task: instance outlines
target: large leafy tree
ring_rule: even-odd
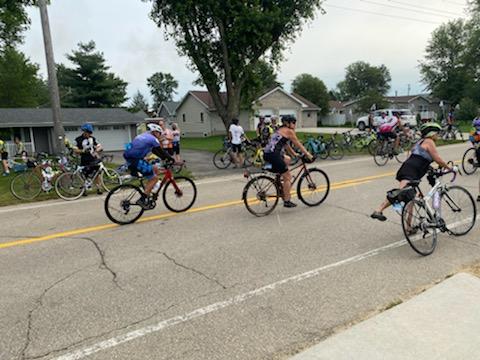
[[[128,109],[130,112],[134,112],[135,113],[141,111],[147,112],[149,108],[149,105],[147,100],[144,96],[140,91],[136,91],[138,92],[132,97],[130,105]]]
[[[158,25],[166,28],[168,36],[175,40],[180,53],[188,57],[194,70],[198,71],[214,102],[217,110],[225,125],[229,124],[232,118],[238,115],[243,91],[261,57],[272,63],[278,62],[281,57],[281,52],[289,41],[293,40],[300,30],[305,20],[313,17],[316,10],[320,6],[321,0],[232,0],[226,1],[204,0],[143,0],[153,2],[151,17]],[[219,95],[223,86],[227,94],[225,100]]]
[[[170,73],[157,72],[147,79],[147,85],[149,86],[151,94],[153,97],[154,102],[153,106],[155,111],[157,110],[163,101],[171,101],[178,87],[178,83]]]
[[[36,107],[48,103],[48,88],[46,83],[38,74],[39,69],[38,65],[32,63],[26,58],[24,54],[11,47],[6,47],[0,54],[0,107]]]
[[[321,108],[320,114],[324,115],[328,114],[329,110],[329,99],[330,97],[327,88],[322,80],[309,74],[299,74],[293,81],[292,84],[292,91],[298,94],[317,105]]]
[[[35,0],[0,0],[0,51],[8,47],[14,47],[23,41],[23,32],[30,26],[30,21],[25,7],[35,4]]]
[[[346,69],[346,74],[345,79],[338,84],[339,95],[341,100],[350,100],[360,98],[366,95],[375,93],[379,95],[385,95],[390,88],[391,77],[389,71],[385,65],[373,66],[363,61],[359,61],[349,65]]]
[[[127,83],[122,80],[113,73],[107,71],[110,69],[106,64],[103,53],[96,51],[96,44],[92,41],[88,43],[79,43],[78,48],[66,57],[73,63],[74,67],[70,68],[62,64],[57,66],[59,86],[63,95],[62,99],[62,106],[67,107],[117,107],[126,101],[126,89]]]

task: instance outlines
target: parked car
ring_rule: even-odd
[[[402,115],[400,117],[403,125],[407,125],[411,127],[413,126],[417,126],[417,122],[416,117],[409,109],[381,109],[373,112],[373,125],[378,126],[385,122],[386,122],[392,119],[394,113],[398,112]],[[356,124],[358,129],[362,131],[367,127],[368,123],[368,115],[358,118]],[[383,112],[387,115],[383,119],[381,115]]]

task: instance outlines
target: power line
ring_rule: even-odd
[[[407,11],[412,12],[424,14],[431,16],[433,16],[452,19],[451,18],[451,16],[443,15],[421,10],[416,10],[403,7],[399,6],[385,4],[373,1],[367,0],[361,0],[359,1],[375,5],[386,7],[397,9],[399,9],[403,11]]]
[[[390,2],[399,4],[416,8],[428,10],[441,13],[444,13],[456,16],[463,16],[463,14],[458,13],[450,11],[445,10],[441,10],[434,8],[422,6],[410,3],[400,1],[392,0],[386,0]]]
[[[324,6],[350,11],[364,13],[368,14],[381,16],[385,18],[386,13],[381,13],[364,10],[340,6],[327,4],[324,4]],[[441,22],[437,22],[433,21],[418,19],[404,16],[400,16],[396,15],[395,18],[417,22],[433,24],[438,25],[442,24]]]

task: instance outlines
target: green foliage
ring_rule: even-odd
[[[23,41],[23,37],[22,33],[30,27],[30,20],[26,11],[26,7],[34,4],[34,0],[0,0],[0,51],[8,47],[14,47]]]
[[[111,68],[106,65],[103,53],[96,51],[95,44],[92,40],[90,43],[78,43],[78,49],[67,55],[67,57],[74,65],[73,69],[61,64],[57,66],[59,88],[62,94],[62,107],[68,107],[99,108],[118,107],[127,100],[126,95],[126,89],[127,83],[108,71]]]
[[[294,79],[292,83],[292,92],[296,93],[317,105],[321,108],[320,114],[324,115],[328,114],[329,110],[329,94],[327,88],[322,80],[309,74],[301,74]]]
[[[455,111],[455,117],[460,120],[471,120],[475,118],[475,117],[479,115],[479,104],[469,98],[465,98],[460,101],[459,105],[459,109]]]
[[[152,2],[151,18],[159,25],[166,28],[168,36],[174,39],[180,53],[188,57],[194,70],[198,71],[212,98],[226,127],[232,118],[237,116],[240,108],[241,94],[248,80],[252,78],[252,74],[258,61],[262,58],[270,63],[276,64],[281,58],[281,53],[289,41],[293,40],[301,29],[306,19],[312,19],[322,0],[251,0],[247,1],[241,0],[218,1],[212,0],[144,0]],[[220,93],[223,84],[227,93],[226,102],[221,98]]]
[[[171,101],[174,94],[177,92],[174,90],[178,88],[178,83],[171,74],[167,73],[157,72],[147,79],[147,85],[149,86],[152,97],[153,95],[154,102],[153,106],[156,111],[160,106],[163,101]]]
[[[11,47],[7,47],[0,54],[0,107],[34,107],[39,106],[48,102],[48,89],[47,85],[38,74],[39,66],[30,62],[28,58],[22,53]]]
[[[357,103],[356,108],[357,112],[363,113],[367,113],[371,111],[374,104],[376,109],[386,108],[388,105],[388,103],[382,94],[372,90],[365,92],[359,102]]]
[[[128,109],[131,112],[135,113],[141,111],[147,112],[149,107],[148,101],[146,99],[140,91],[137,91],[137,92],[133,97],[130,105]]]
[[[250,109],[253,101],[266,92],[278,86],[282,86],[282,84],[278,81],[274,66],[263,60],[259,60],[256,64],[246,80],[244,88],[242,92],[241,101],[241,107],[244,109]]]
[[[390,88],[391,77],[389,71],[384,64],[377,67],[362,61],[358,61],[349,65],[346,69],[346,74],[345,79],[338,84],[339,96],[342,101],[350,100],[362,97],[368,94],[375,93],[385,95]]]

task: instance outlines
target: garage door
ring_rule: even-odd
[[[98,142],[101,143],[105,151],[118,151],[123,150],[126,143],[130,142],[129,135],[128,126],[124,125],[115,125],[113,126],[94,126],[94,135]],[[80,127],[65,127],[65,133],[67,138],[72,141],[81,134]]]

